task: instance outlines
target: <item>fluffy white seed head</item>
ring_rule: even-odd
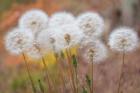
[[[74,23],[75,22],[75,18],[74,17],[71,13],[63,12],[59,12],[54,14],[50,17],[49,23],[49,27],[53,27],[66,25],[70,24],[70,25]]]
[[[22,29],[16,28],[14,29],[7,34],[5,38],[5,44],[6,48],[9,52],[13,54],[17,54],[17,55],[23,52],[31,47],[32,47],[33,42],[34,38],[32,33],[31,30],[27,29]]]
[[[103,43],[97,40],[96,41],[89,39],[87,40],[85,40],[80,46],[79,50],[79,54],[81,54],[84,59],[89,62],[99,63],[105,59],[106,58],[107,58],[108,53],[107,49]]]
[[[80,43],[80,42],[84,36],[83,32],[76,26],[74,25],[64,25],[64,26],[52,28],[47,29],[41,32],[40,33],[38,36],[37,41],[39,45],[45,49],[50,50],[52,50],[56,52],[59,52],[65,48],[74,46]]]
[[[60,44],[64,46],[64,48],[71,47],[72,47],[79,44],[81,42],[85,35],[84,34],[80,29],[80,28],[75,25],[66,25],[62,26],[60,29],[59,27],[61,34],[60,32],[60,36],[57,37],[57,41],[59,45]]]
[[[130,52],[134,50],[134,48],[135,50],[138,44],[138,38],[137,34],[133,29],[126,27],[121,27],[123,28],[118,28],[113,31],[110,35],[108,45],[109,43],[110,48],[115,51],[121,52],[125,51],[126,52]]]
[[[46,29],[42,31],[38,34],[37,41],[37,43],[39,47],[47,52],[52,51],[55,49],[55,51],[59,52],[61,48],[62,49],[64,47],[60,46],[59,47],[56,43],[56,40],[59,35],[58,34],[60,33],[59,29],[53,28],[50,28]]]
[[[44,12],[41,10],[37,9],[33,9],[31,10],[30,10],[24,13],[19,20],[19,27],[24,28],[28,28],[32,30],[35,34],[39,31],[40,31],[46,27],[48,22],[48,15]]]
[[[94,12],[86,12],[88,13],[84,13],[79,16],[78,16],[77,20],[77,24],[83,31],[87,36],[93,37],[97,37],[101,36],[104,29],[104,21],[102,17],[98,14]]]

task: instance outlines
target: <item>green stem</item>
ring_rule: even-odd
[[[52,91],[51,84],[49,79],[49,75],[47,65],[44,58],[42,56],[42,61],[44,65],[46,73],[46,76],[48,84],[49,90],[48,88],[49,92],[50,93],[54,93]]]
[[[91,93],[93,93],[93,69],[94,63],[92,61],[91,72],[92,81],[91,84],[92,84],[91,87]]]
[[[73,61],[74,72],[75,78],[74,76],[75,80],[74,78],[75,81],[76,93],[78,93],[78,82],[79,84],[78,79],[78,72],[77,74],[78,68],[78,63],[77,58],[74,54],[72,57]]]
[[[40,89],[42,93],[45,93],[45,91],[40,79],[38,81]]]
[[[75,68],[75,72],[76,78],[76,93],[78,93],[78,79],[77,68]]]
[[[73,70],[71,62],[71,54],[69,50],[70,49],[66,49],[66,54],[68,58],[69,69],[70,71],[72,83],[73,87],[73,91],[75,91],[72,93],[76,93],[76,90],[74,81]]]
[[[23,58],[26,66],[26,68],[29,78],[31,82],[32,88],[34,93],[37,93],[36,90],[33,80],[31,76],[30,70],[29,69],[29,65],[28,64],[24,53],[22,53]]]

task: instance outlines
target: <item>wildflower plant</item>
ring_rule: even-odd
[[[105,46],[102,42],[98,40],[94,41],[90,38],[85,38],[85,41],[82,42],[80,49],[79,48],[80,53],[83,53],[82,57],[86,60],[91,64],[91,79],[87,76],[86,75],[87,79],[86,77],[87,81],[87,85],[88,85],[90,89],[90,93],[93,93],[93,73],[94,63],[98,63],[102,61],[106,58],[107,58],[107,52],[108,54],[107,49]],[[91,81],[92,79],[92,83]]]
[[[136,32],[136,30],[135,32],[132,28],[126,27],[122,27],[117,29],[116,29],[110,34],[109,41],[109,45],[112,50],[122,53],[122,63],[120,73],[118,88],[117,92],[120,93],[122,92],[120,90],[121,86],[121,82],[124,74],[124,70],[125,60],[126,53],[134,51],[137,47],[138,45],[138,36]]]
[[[19,55],[21,54],[22,55],[26,66],[26,70],[27,72],[32,85],[33,91],[35,93],[36,93],[36,91],[34,83],[32,78],[31,75],[29,68],[29,65],[28,65],[26,57],[24,53],[27,49],[31,48],[33,44],[34,37],[32,33],[29,29],[22,28],[22,29],[20,28],[16,28],[14,29],[6,35],[5,40],[5,44],[6,48],[9,52],[14,54]]]
[[[126,27],[120,27],[122,28],[115,29],[111,34],[109,38],[109,44],[110,48],[114,51],[123,52],[123,51],[128,52],[130,52],[136,49],[138,45],[138,37],[136,31],[135,32],[132,28]]]
[[[48,90],[46,91],[49,93],[58,93],[58,89],[62,86],[62,91],[60,92],[66,93],[68,88],[67,81],[72,92],[73,93],[89,93],[87,92],[94,93],[93,86],[93,77],[94,77],[93,73],[94,64],[99,64],[107,58],[109,53],[107,48],[100,38],[103,34],[104,30],[104,21],[102,17],[98,13],[94,12],[89,12],[83,13],[77,17],[74,17],[71,13],[65,12],[59,12],[55,13],[48,17],[47,13],[41,10],[37,9],[33,9],[24,13],[19,20],[18,26],[10,32],[5,36],[5,47],[10,53],[18,55],[22,54],[24,59],[28,74],[33,88],[33,93],[37,93],[36,88],[32,79],[30,69],[29,71],[29,66],[27,61],[26,56],[28,56],[34,59],[41,59],[44,65],[44,72],[47,79]],[[119,80],[119,84],[118,93],[120,93],[120,82],[122,78],[123,74],[123,69],[125,57],[125,53],[130,52],[136,49],[138,45],[138,38],[137,33],[132,29],[127,27],[123,27],[114,30],[110,35],[108,44],[113,51],[119,52],[123,54],[123,63],[121,69],[121,74]],[[56,84],[56,80],[52,80],[47,66],[46,61],[45,55],[51,53],[49,52],[53,52],[56,60],[56,64],[58,73],[58,80],[60,80],[60,85],[59,88]],[[79,66],[81,59],[78,57],[81,56],[91,68],[91,77],[85,74],[85,78],[87,85],[81,85],[78,74],[79,70]],[[41,91],[39,92],[45,93],[46,87],[42,84],[46,81],[39,78],[38,83]],[[71,49],[77,46],[77,54],[73,55]],[[62,65],[62,64],[66,62],[67,70],[66,72]]]

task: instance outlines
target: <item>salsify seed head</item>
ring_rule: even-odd
[[[72,47],[79,44],[84,36],[84,33],[75,25],[64,25],[64,26],[52,28],[49,28],[39,33],[37,40],[38,44],[45,49],[52,50],[56,52],[59,52],[68,47]]]
[[[68,25],[70,25],[74,23],[75,23],[75,18],[71,13],[65,12],[58,12],[54,14],[50,17],[49,23],[49,27],[56,27],[66,25],[70,24]]]
[[[57,51],[58,52],[62,50],[60,49],[64,48],[60,45],[56,43],[56,40],[59,35],[60,32],[59,29],[53,28],[48,28],[46,29],[41,31],[38,35],[36,41],[37,45],[43,50],[47,52],[54,51],[55,49],[55,53]]]
[[[83,41],[81,45],[80,46],[79,50],[79,54],[81,54],[84,59],[88,62],[100,63],[102,61],[106,58],[107,58],[108,54],[108,51],[106,47],[101,41],[97,40],[93,40],[89,38],[85,38],[90,40],[87,40]]]
[[[108,45],[109,43],[110,48],[115,51],[122,52],[130,52],[134,50],[134,48],[135,50],[138,44],[138,36],[136,32],[136,30],[135,32],[132,28],[126,27],[120,27],[122,28],[118,28],[113,31],[110,35]]]
[[[32,47],[33,43],[34,37],[30,29],[26,29],[16,28],[14,29],[8,33],[5,37],[5,44],[6,48],[10,53],[18,55],[19,54],[23,52],[31,47]]]
[[[24,28],[28,28],[32,30],[34,32],[32,33],[36,33],[35,34],[43,29],[47,26],[48,20],[48,15],[44,12],[41,10],[37,9],[33,9],[28,11],[27,11],[23,14],[19,20],[19,27]]]
[[[58,42],[57,40],[58,44],[60,42],[64,47],[65,48],[72,47],[80,44],[80,43],[84,37],[85,35],[81,30],[80,28],[73,24],[74,25],[65,25],[60,28],[61,34],[60,32],[60,36],[57,38]]]
[[[100,37],[102,34],[104,30],[104,21],[102,17],[97,13],[93,12],[87,12],[85,13],[84,13],[78,16],[77,20],[76,24],[77,22],[77,24],[83,31],[87,36],[94,37]]]

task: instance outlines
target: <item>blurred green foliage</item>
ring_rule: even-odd
[[[16,3],[21,4],[28,3],[32,3],[36,1],[37,0],[15,0],[15,2],[12,0],[0,0],[0,12],[4,11],[8,9],[12,6],[12,4]]]
[[[84,87],[82,93],[88,93],[86,89]]]
[[[27,84],[26,84],[28,79],[24,77],[19,77],[15,78],[12,82],[11,87],[13,91],[15,91],[20,88],[25,88]]]
[[[16,75],[13,77],[9,87],[10,87],[11,91],[14,93],[20,93],[22,91],[26,92],[25,93],[29,90],[31,90],[32,86],[31,88],[31,83],[29,79],[28,74],[26,72],[22,72],[22,71],[19,73],[23,73],[19,75],[17,72]],[[37,91],[41,91],[40,86],[41,83],[41,87],[45,88],[44,89],[44,91],[47,91],[48,87],[48,85],[45,77],[45,81],[43,80],[44,78],[44,74],[43,76],[44,70],[45,69],[41,69],[37,71],[30,71],[31,73],[32,78],[34,83],[37,90]],[[59,85],[60,85],[61,81],[62,80],[59,80],[57,76],[58,76],[59,72],[58,74],[58,71],[55,71],[58,69],[56,65],[52,66],[54,67],[49,67],[48,69],[50,73],[49,73],[51,81],[54,81],[55,83],[54,87],[55,85],[55,87]],[[38,81],[40,80],[40,84],[39,83]]]
[[[87,74],[86,77],[86,82],[89,87],[91,87],[91,80],[89,76]]]
[[[25,74],[18,76],[18,75],[13,79],[11,83],[11,87],[13,92],[17,92],[17,90],[25,90],[29,87],[26,87],[31,84],[29,78],[27,74]],[[32,77],[37,89],[39,89],[38,81],[41,77],[42,78],[40,74],[39,73],[36,73],[32,74]],[[42,84],[45,85],[44,83]],[[46,87],[47,86],[45,86],[45,87]]]
[[[0,20],[2,17],[4,12],[11,8],[13,4],[16,4],[14,3],[19,4],[27,4],[36,2],[38,0],[0,0],[0,12],[1,16],[0,14]]]
[[[38,1],[36,0],[16,0],[16,3],[22,3],[20,4],[28,3],[32,3]]]
[[[8,9],[12,6],[12,0],[0,0],[0,12],[2,12]]]
[[[73,64],[74,68],[77,68],[77,63],[78,63],[75,55],[72,56]]]

